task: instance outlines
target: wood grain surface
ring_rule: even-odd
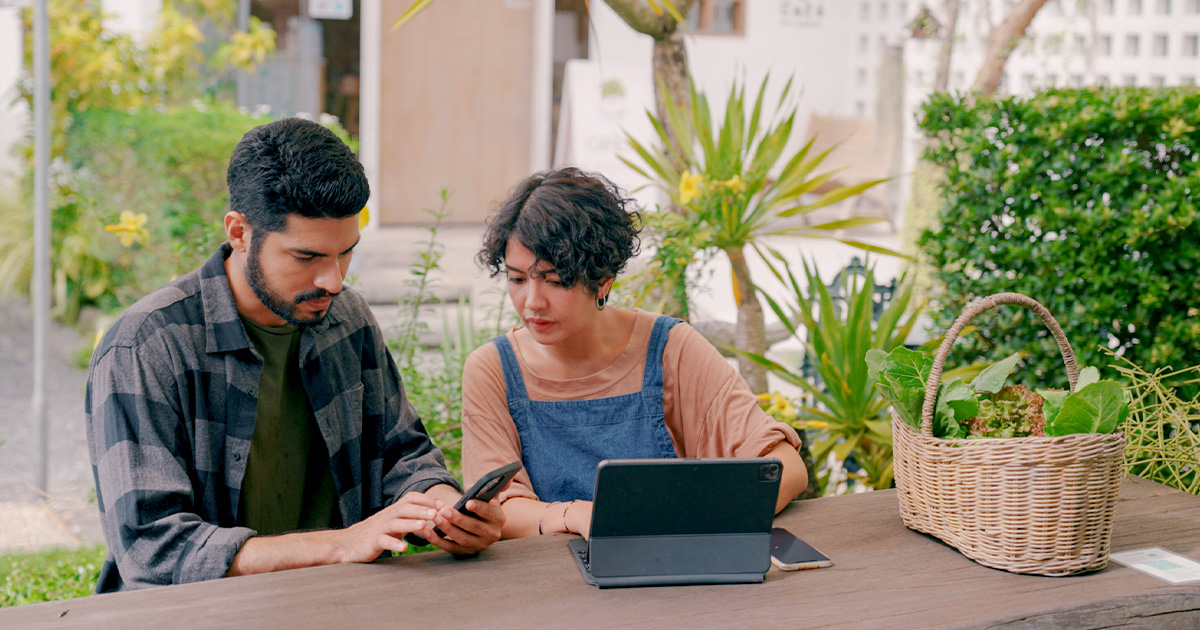
[[[1055,578],[1012,574],[980,566],[931,537],[908,530],[902,525],[894,490],[794,502],[776,520],[833,559],[834,567],[788,573],[772,569],[760,585],[725,585],[599,590],[584,583],[567,549],[567,535],[501,542],[475,558],[456,559],[445,553],[420,554],[363,565],[339,565],[91,597],[0,610],[0,628],[171,628],[277,628],[289,630],[344,628],[664,628],[1004,628],[1008,629],[1125,627],[1163,629],[1200,627],[1200,589],[1195,585],[1172,585],[1115,563],[1094,574]],[[1140,479],[1124,480],[1114,524],[1113,552],[1155,546],[1200,559],[1200,498]]]

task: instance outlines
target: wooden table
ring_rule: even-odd
[[[903,527],[894,490],[792,503],[776,520],[833,558],[832,568],[787,573],[772,569],[760,585],[723,585],[599,590],[584,583],[567,549],[567,535],[501,542],[479,556],[461,561],[439,552],[396,558],[365,565],[330,566],[91,597],[0,610],[0,628],[170,628],[280,628],[285,630],[355,628],[596,628],[600,627],[763,628],[1090,628],[1128,623],[1121,628],[1200,628],[1200,585],[1173,585],[1115,563],[1095,574],[1061,578],[1016,575],[979,566],[936,540]],[[1193,558],[1200,558],[1200,498],[1140,479],[1124,481],[1114,523],[1113,552],[1156,546]]]

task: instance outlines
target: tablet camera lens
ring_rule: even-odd
[[[780,464],[772,463],[768,464],[764,464],[760,469],[759,476],[760,481],[774,481],[780,478],[780,471],[781,467]]]

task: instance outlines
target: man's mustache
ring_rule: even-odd
[[[323,289],[316,289],[314,290],[300,295],[295,298],[295,303],[297,304],[314,299],[321,299],[327,297],[333,297],[334,295]]]

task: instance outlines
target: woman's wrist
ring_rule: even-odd
[[[573,500],[566,503],[562,511],[561,520],[561,527],[558,532],[565,533],[570,533],[574,531],[569,524],[568,517],[568,513],[571,509],[578,501],[577,500]]]

